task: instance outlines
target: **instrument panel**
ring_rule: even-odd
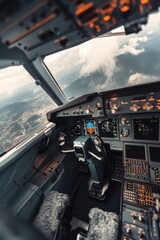
[[[138,115],[136,114],[137,115],[116,116],[116,114],[113,118],[111,115],[108,119],[108,117],[98,118],[81,118],[73,124],[71,124],[71,132],[73,136],[78,136],[83,135],[87,136],[98,135],[103,138],[107,140],[110,140],[126,142],[135,141],[133,142],[159,143],[160,141],[160,118],[158,114],[145,115],[143,114]]]
[[[74,123],[71,127],[71,135],[76,136],[84,135],[87,136],[94,135],[98,135],[104,139],[107,140],[123,142],[135,142],[160,143],[160,115],[159,117],[160,109],[160,92],[154,91],[144,94],[129,94],[122,96],[121,91],[119,91],[119,95],[120,96],[112,97],[112,95],[118,95],[118,93],[114,93],[110,94],[110,96],[105,93],[97,93],[90,95],[85,96],[85,98],[78,102],[74,100],[67,105],[63,107],[58,110],[53,111],[53,118],[51,112],[50,117],[55,119],[53,120],[58,120],[60,118],[65,118],[74,120],[74,118],[80,122]],[[151,87],[148,91],[153,89]]]
[[[160,93],[156,93],[153,92],[146,94],[126,96],[120,97],[113,97],[109,98],[104,96],[104,112],[107,114],[122,114],[135,113],[152,112],[156,112],[160,110]]]

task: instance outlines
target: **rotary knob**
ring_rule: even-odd
[[[111,109],[111,113],[113,114],[117,112],[115,111],[119,110],[115,107]]]
[[[120,103],[116,100],[111,99],[110,104],[110,110],[112,114],[116,113],[119,109],[120,107]]]
[[[124,116],[121,120],[121,124],[124,125],[128,123],[128,121]]]
[[[134,111],[132,112],[137,112],[140,107],[136,104],[135,104],[129,108],[131,109],[130,110]]]
[[[149,105],[147,105],[146,108],[146,110],[150,111],[149,110],[151,109]]]
[[[143,108],[142,106],[143,110],[151,111],[150,110],[154,108],[154,107],[151,103],[147,102],[148,103],[144,104]]]

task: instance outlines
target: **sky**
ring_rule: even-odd
[[[34,81],[30,74],[25,70],[23,66],[12,66],[2,69],[0,69],[0,100],[6,97],[7,96],[11,96],[15,94],[15,92],[16,92],[22,88],[23,88],[32,84],[34,84]]]
[[[149,16],[149,21],[147,26],[143,26],[143,30],[138,34],[133,34],[126,36],[96,38],[80,45],[46,57],[44,60],[54,77],[62,88],[64,89],[71,85],[75,80],[81,76],[87,76],[96,71],[102,68],[104,73],[106,76],[106,81],[99,85],[92,81],[90,82],[88,86],[94,86],[96,90],[101,91],[108,88],[114,88],[115,84],[113,83],[118,81],[117,78],[118,74],[124,72],[123,77],[124,77],[126,65],[130,72],[124,84],[131,85],[153,81],[157,81],[159,80],[158,76],[153,72],[155,71],[148,72],[148,66],[143,66],[140,59],[143,59],[145,65],[145,56],[151,57],[144,54],[152,52],[153,59],[154,57],[154,53],[160,52],[159,44],[160,42],[160,11],[159,13],[153,14]],[[12,66],[4,69],[0,69],[0,101],[1,101],[8,97],[16,95],[17,91],[23,90],[28,87],[32,88],[33,84],[35,88],[35,84],[34,81],[27,71],[21,66]],[[155,67],[160,74],[160,62],[155,60]],[[129,64],[130,58],[132,61],[136,58],[137,67]],[[139,64],[144,70],[138,69]],[[123,60],[123,65],[121,64],[121,60]],[[154,62],[154,59],[149,60]],[[145,68],[147,70],[146,74]]]
[[[101,90],[109,86],[114,87],[113,81],[116,81],[115,77],[118,72],[123,70],[119,68],[119,63],[117,59],[121,56],[126,57],[126,61],[128,61],[128,57],[131,56],[136,59],[138,65],[138,59],[142,57],[146,53],[150,51],[155,51],[156,52],[160,51],[159,44],[160,41],[160,12],[149,16],[148,24],[143,26],[143,31],[137,34],[133,34],[126,36],[106,37],[93,39],[87,42],[75,47],[46,57],[44,61],[47,65],[57,81],[64,90],[68,86],[74,81],[81,76],[88,75],[95,71],[98,71],[101,67],[106,75],[106,82],[101,89],[97,86],[95,86],[95,90]],[[131,69],[130,75],[128,78],[127,86],[128,85],[138,84],[153,81],[157,81],[160,79],[158,77],[153,75],[153,71],[151,74],[145,74],[145,71],[141,72],[138,69],[137,72],[132,70],[132,66]],[[158,68],[160,69],[160,66],[158,62],[156,62]],[[159,38],[156,43],[155,38]],[[95,84],[94,82],[90,84]]]

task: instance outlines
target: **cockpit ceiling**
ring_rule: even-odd
[[[17,47],[26,54],[29,59],[33,59],[40,55],[45,55],[51,52],[57,52],[73,46],[110,31],[124,24],[126,34],[139,32],[141,29],[141,25],[147,23],[149,13],[157,11],[160,5],[160,1],[154,0],[105,0],[88,0],[84,1],[74,0],[69,1],[65,0],[57,0],[53,1],[49,0],[11,0],[2,0],[0,3],[0,42],[11,48]]]

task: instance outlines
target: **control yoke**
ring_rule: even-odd
[[[97,136],[93,137],[86,137],[82,136],[77,138],[74,142],[74,148],[76,156],[78,157],[80,161],[87,161],[90,171],[91,175],[91,179],[93,183],[93,186],[98,189],[103,187],[104,183],[109,182],[111,173],[111,169],[110,150],[110,145],[108,144],[104,144],[104,143],[101,138]]]

